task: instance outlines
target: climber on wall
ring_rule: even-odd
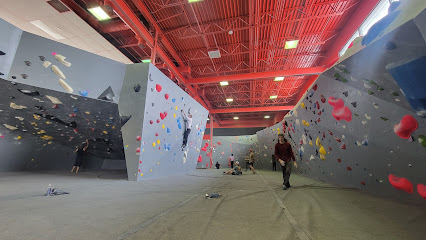
[[[185,148],[187,144],[187,140],[189,135],[191,131],[192,125],[192,116],[190,112],[190,107],[188,110],[188,116],[182,109],[181,111],[183,115],[183,117],[185,124],[185,129],[183,138],[182,149],[184,149]]]
[[[87,154],[87,149],[89,145],[89,142],[87,138],[86,141],[86,146],[84,147],[83,145],[79,147],[76,148],[75,152],[77,153],[76,156],[75,162],[72,168],[71,173],[75,172],[74,171],[75,168],[76,170],[75,174],[76,173],[78,173],[81,165],[85,159],[85,155]]]

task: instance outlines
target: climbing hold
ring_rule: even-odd
[[[155,121],[158,123],[160,123],[160,120],[158,119]]]
[[[306,108],[305,104],[303,102],[299,105],[303,108]]]
[[[319,150],[319,151],[322,155],[326,155],[326,152],[323,146],[321,146]]]
[[[137,136],[136,139],[137,141],[141,141],[141,136]]]
[[[223,144],[219,141],[216,143],[219,145]]]
[[[348,166],[347,169],[349,171],[353,170],[352,169],[352,168]]]
[[[331,96],[330,98],[329,96],[328,102],[331,106],[336,107],[344,107],[344,103],[342,99],[338,98],[335,98]]]
[[[345,106],[341,106],[343,107],[334,107],[332,113],[333,116],[337,121],[344,120],[348,122],[350,122],[352,119],[352,114],[351,110],[347,107]]]
[[[154,143],[153,141],[152,146],[155,147],[156,145],[155,141]]]
[[[365,113],[365,117],[369,120],[371,119],[371,116],[370,116],[366,114]]]
[[[389,41],[384,44],[384,48],[387,50],[392,50],[396,48],[395,42],[394,44],[392,41]]]
[[[158,131],[157,133],[156,131],[155,136],[158,137],[159,135]]]
[[[176,98],[172,98],[172,102],[175,103],[176,102]]]
[[[86,97],[88,94],[88,92],[84,90],[80,90],[82,91],[79,91],[79,94],[84,97]]]
[[[341,147],[341,149],[345,150],[346,149],[346,145],[344,143]]]
[[[150,124],[153,124],[153,120],[150,120]]]
[[[421,145],[422,144],[423,147],[426,147],[426,136],[422,135],[419,135],[418,137],[418,141]]]
[[[24,106],[15,104],[16,103],[11,102],[10,105],[10,107],[17,110],[25,109],[28,107]]]
[[[416,119],[410,115],[405,115],[402,119],[399,124],[394,126],[394,132],[400,137],[406,139],[408,139],[412,133],[413,132],[418,128],[418,124]]]
[[[134,90],[135,92],[139,92],[141,88],[142,87],[138,84],[137,83],[134,87]]]
[[[28,90],[22,89],[18,89],[18,91],[26,95],[31,96],[40,96],[40,93],[38,91]]]
[[[3,124],[4,126],[10,130],[17,130],[18,128],[17,127],[6,124]]]
[[[388,119],[384,117],[380,117],[382,120],[387,121]]]
[[[340,164],[342,160],[340,158],[336,160],[339,162]]]
[[[390,94],[396,97],[400,95],[396,92],[392,91],[391,91]]]
[[[407,179],[406,178],[398,177],[394,175],[390,174],[388,177],[390,184],[395,188],[399,190],[402,190],[409,193],[413,193],[413,186],[411,182]]]
[[[162,128],[165,129],[165,125],[163,124],[162,123]]]
[[[129,116],[120,116],[120,122],[122,127],[127,123],[132,116],[131,115]]]
[[[160,113],[160,117],[162,121],[163,119],[164,121],[165,115],[164,113]]]
[[[139,148],[137,148],[136,151],[138,153],[140,153],[141,149]]]
[[[374,94],[375,93],[370,90],[368,90],[368,94],[371,95],[372,95]]]
[[[167,133],[171,134],[169,133],[171,132],[169,128],[167,126]]]
[[[73,89],[69,86],[71,85],[68,85],[65,81],[60,78],[59,81],[60,85],[69,93],[72,93],[73,91]]]
[[[426,198],[426,186],[422,184],[418,184],[417,186],[417,190],[420,196],[421,195],[425,200]]]
[[[355,102],[353,102],[351,103],[354,108],[358,107],[357,106],[357,103]]]
[[[342,95],[346,95],[344,96],[348,97],[348,91],[346,91],[342,93],[344,94]]]
[[[54,73],[59,77],[62,79],[66,79],[66,77],[63,73],[56,65],[52,65],[52,68],[51,68]]]
[[[315,91],[317,90],[317,84],[315,84],[312,89]]]
[[[157,92],[161,92],[162,88],[161,85],[157,84],[156,83],[156,88]]]
[[[361,184],[365,186],[366,185],[365,181],[362,181]]]
[[[169,94],[165,94],[165,99],[168,100],[169,96]]]

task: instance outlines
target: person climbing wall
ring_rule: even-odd
[[[88,149],[89,143],[87,139],[86,140],[86,145],[84,148],[83,145],[75,149],[76,154],[77,152],[75,162],[72,168],[71,173],[73,173],[76,168],[76,172],[74,173],[78,173],[81,165],[85,159],[85,156],[87,152],[87,147]]]
[[[185,148],[187,144],[187,140],[189,135],[191,131],[192,125],[192,116],[190,112],[190,109],[188,109],[188,116],[182,109],[181,111],[183,115],[183,117],[185,124],[185,129],[183,138],[182,149],[184,149]]]

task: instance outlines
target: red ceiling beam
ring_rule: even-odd
[[[224,113],[232,113],[251,112],[260,112],[279,111],[288,111],[293,109],[294,107],[294,105],[289,105],[285,106],[281,106],[261,107],[241,108],[236,108],[216,109],[212,109],[208,112],[211,114]]]
[[[338,58],[338,54],[339,52],[355,32],[368,16],[378,3],[381,0],[361,0],[356,9],[352,15],[348,19],[338,36],[334,42],[328,50],[327,57],[322,60],[320,65],[327,66],[329,63]]]
[[[317,75],[321,73],[327,69],[324,67],[310,67],[312,68],[307,68],[293,69],[285,70],[270,72],[265,72],[253,73],[233,75],[223,76],[211,77],[191,79],[186,82],[192,85],[210,83],[217,83],[223,81],[228,81],[228,82],[232,81],[249,80],[266,78],[270,78],[282,76],[286,77],[290,76],[303,75]]]

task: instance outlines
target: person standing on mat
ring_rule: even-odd
[[[273,171],[276,171],[276,159],[274,154],[272,154],[272,165]]]
[[[231,156],[229,158],[231,166],[231,168],[234,168],[234,161],[235,159],[232,153]]]
[[[256,174],[256,172],[254,168],[255,159],[254,154],[252,149],[250,149],[249,161],[249,165],[251,166],[249,166],[253,173],[254,174]]]
[[[247,173],[249,166],[249,162],[250,158],[249,155],[245,155],[246,170]]]
[[[289,180],[291,173],[292,166],[292,162],[290,160],[292,159],[295,167],[297,168],[297,164],[295,160],[295,157],[290,144],[287,141],[287,139],[285,139],[283,134],[278,134],[278,143],[276,143],[275,148],[275,157],[281,165],[282,166],[283,180],[283,189],[286,190],[291,187]]]
[[[76,168],[76,172],[74,173],[78,173],[81,165],[85,159],[85,156],[87,152],[87,147],[88,149],[89,143],[87,139],[86,140],[86,146],[84,147],[83,145],[75,149],[76,154],[77,152],[75,162],[72,168],[71,173],[73,173]]]
[[[218,170],[220,168],[220,164],[217,162],[215,165]]]
[[[187,140],[189,135],[191,131],[192,125],[192,115],[190,113],[190,108],[188,111],[188,116],[182,109],[181,111],[183,115],[183,117],[185,124],[185,129],[183,139],[182,149],[184,149],[185,148],[187,144]]]

